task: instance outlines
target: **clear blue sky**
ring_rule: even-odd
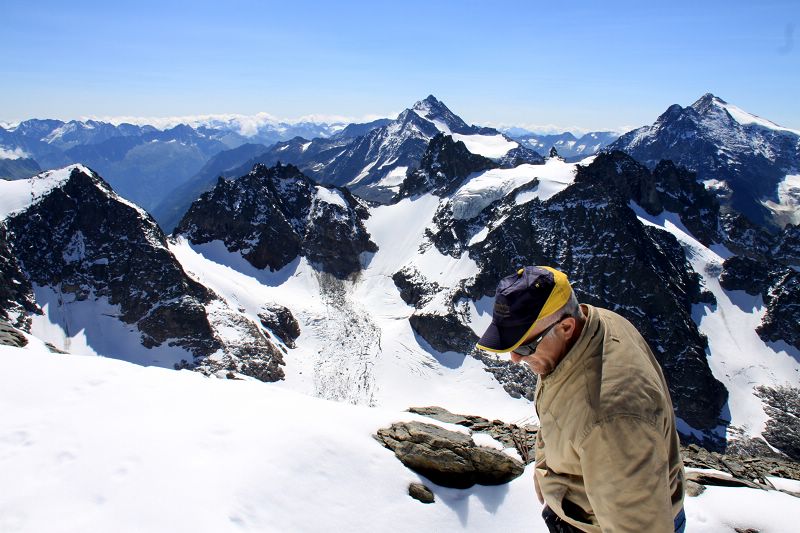
[[[800,2],[796,0],[663,2],[662,7],[639,1],[545,1],[285,1],[64,1],[0,0],[0,120],[13,121],[32,117],[73,118],[84,116],[165,116],[219,113],[253,114],[262,110],[282,118],[313,114],[334,114],[355,117],[396,113],[432,92],[468,122],[481,124],[540,125],[593,129],[635,126],[651,122],[672,103],[687,105],[709,91],[744,109],[789,127],[800,129]]]

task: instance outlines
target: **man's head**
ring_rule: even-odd
[[[577,339],[583,326],[583,315],[567,278],[563,273],[549,267],[525,267],[515,274],[502,279],[498,285],[492,322],[478,343],[478,348],[498,353],[511,352],[511,359],[515,362],[525,362],[535,373],[543,375],[549,374],[566,354]]]

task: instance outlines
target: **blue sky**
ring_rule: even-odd
[[[709,91],[744,109],[789,127],[800,129],[800,42],[800,2],[779,0],[755,2],[664,2],[661,7],[638,1],[573,2],[505,1],[342,1],[338,2],[229,0],[222,2],[147,0],[118,2],[3,0],[0,4],[0,75],[0,120],[13,121],[32,117],[69,119],[87,116],[167,116],[218,113],[252,114],[262,111],[289,118],[312,114],[358,117],[396,113],[432,93],[470,123],[497,125],[557,126],[562,129],[619,129],[650,123],[673,102],[686,106]]]

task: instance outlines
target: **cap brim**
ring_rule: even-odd
[[[476,346],[480,349],[496,353],[503,353],[508,352],[517,347],[526,335],[533,325],[524,325],[500,328],[493,322],[492,322],[478,342]]]

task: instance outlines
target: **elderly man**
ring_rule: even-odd
[[[534,402],[541,423],[537,438],[534,480],[538,498],[545,506],[542,514],[551,532],[682,532],[686,524],[683,509],[684,474],[671,399],[660,367],[644,339],[629,321],[609,310],[578,303],[566,275],[550,267],[526,267],[501,280],[497,288],[492,322],[477,347],[495,353],[511,352],[511,361],[525,364],[539,376]]]

